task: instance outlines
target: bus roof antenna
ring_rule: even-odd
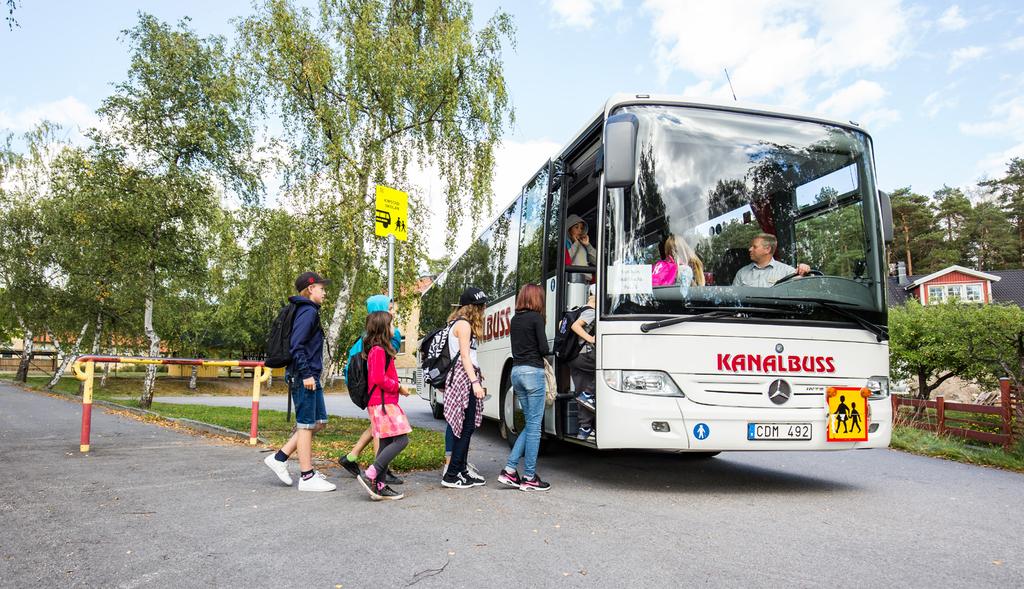
[[[734,99],[734,101],[738,101],[728,72],[727,68],[723,68],[728,82],[730,87],[730,89]]]

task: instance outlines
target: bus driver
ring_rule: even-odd
[[[733,286],[771,287],[779,280],[794,273],[804,277],[811,269],[807,264],[800,264],[795,268],[773,258],[778,244],[776,236],[766,233],[761,233],[753,238],[748,250],[752,263],[743,267],[737,272],[733,282]]]

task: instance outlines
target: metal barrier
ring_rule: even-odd
[[[93,381],[96,363],[118,363],[152,365],[177,365],[223,367],[254,367],[252,395],[252,403],[250,427],[250,445],[257,445],[259,406],[261,383],[266,382],[271,374],[271,369],[264,366],[264,361],[191,359],[175,358],[125,357],[82,355],[73,363],[73,371],[77,379],[84,382],[82,402],[83,409],[80,448],[80,452],[88,452],[90,448],[90,439]]]

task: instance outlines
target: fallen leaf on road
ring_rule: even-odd
[[[992,562],[993,565],[1000,566],[1004,563],[1000,560],[996,560]]]

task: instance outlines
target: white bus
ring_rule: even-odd
[[[422,296],[421,335],[443,324],[465,285],[476,285],[491,295],[479,357],[489,394],[484,416],[498,421],[502,434],[512,441],[523,422],[510,385],[511,357],[509,327],[518,288],[529,281],[544,286],[547,296],[547,332],[551,341],[561,312],[583,303],[591,276],[597,282],[597,388],[596,437],[577,441],[577,408],[566,366],[556,366],[560,395],[544,416],[544,436],[605,449],[662,449],[713,455],[724,450],[830,450],[888,446],[891,435],[884,247],[893,234],[889,198],[876,190],[871,137],[855,124],[763,108],[650,95],[615,95],[565,147],[544,163],[505,209],[438,278]],[[775,259],[792,265],[809,264],[811,273],[758,287],[732,285],[738,270],[752,261],[747,247],[758,234],[772,234],[777,240]],[[862,441],[829,441],[829,399],[841,388],[866,397],[866,430]],[[689,284],[653,285],[652,268],[660,256],[658,247],[669,234],[686,243],[699,261]],[[599,257],[596,267],[567,267],[564,253],[567,216],[575,214],[586,220]],[[426,385],[419,390],[440,417],[444,395]]]

